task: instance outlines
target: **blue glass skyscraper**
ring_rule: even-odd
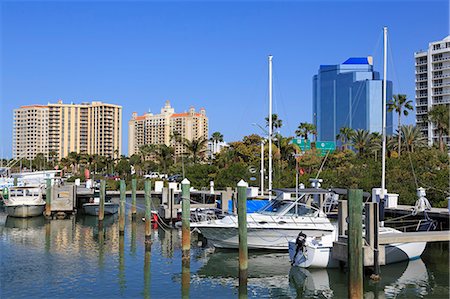
[[[313,76],[313,121],[317,129],[317,138],[321,141],[336,141],[336,136],[339,132],[340,128],[347,127],[354,129],[363,129],[373,132],[381,132],[382,128],[382,90],[383,82],[380,78],[379,72],[373,71],[372,56],[361,58],[350,58],[343,63],[338,65],[321,65],[318,74]],[[393,131],[392,124],[392,113],[388,112],[386,120],[386,131],[389,136]],[[387,103],[392,97],[392,82],[387,80]]]

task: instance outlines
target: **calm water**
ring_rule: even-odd
[[[27,219],[13,219],[0,212],[0,298],[40,298],[44,297],[61,298],[181,298],[181,230],[155,228],[152,237],[153,243],[151,253],[144,253],[144,226],[140,218],[134,223],[127,219],[125,237],[119,237],[117,217],[105,218],[104,241],[98,230],[96,217],[80,216],[75,219],[45,221],[43,217]],[[287,253],[263,253],[249,254],[249,298],[346,298],[346,274],[337,270],[308,270],[290,267]],[[449,298],[449,243],[435,243],[428,246],[421,259],[413,261],[382,267],[381,280],[378,284],[366,280],[365,287],[366,298]],[[233,298],[238,296],[237,286],[238,258],[236,251],[215,251],[211,248],[203,248],[192,243],[190,297],[195,298]]]

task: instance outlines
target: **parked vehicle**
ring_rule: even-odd
[[[159,174],[159,172],[150,172],[149,174],[145,175],[144,174],[144,178],[153,179],[167,179],[167,174]]]
[[[168,177],[168,181],[171,182],[181,182],[183,178],[182,175],[178,174],[174,174],[176,175],[172,175]]]

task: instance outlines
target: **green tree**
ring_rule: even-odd
[[[167,168],[169,164],[173,161],[174,153],[174,149],[164,144],[158,144],[153,147],[153,153],[154,153],[159,164],[162,168],[164,174],[167,174]]]
[[[449,123],[450,119],[449,114],[449,107],[448,103],[443,105],[435,105],[428,113],[429,119],[435,126],[438,131],[439,137],[439,148],[443,153],[445,150],[444,145],[444,141],[443,137],[445,134],[449,135]]]
[[[336,137],[341,143],[344,151],[345,150],[348,149],[348,145],[349,145],[351,139],[355,132],[354,130],[348,127],[342,127]]]
[[[296,131],[295,132],[296,136],[301,137],[302,137],[306,140],[308,140],[309,133],[315,135],[316,133],[316,128],[314,124],[309,123],[305,122],[301,122]]]
[[[394,95],[392,100],[388,103],[388,111],[390,112],[394,111],[397,113],[398,117],[398,153],[400,157],[401,147],[401,119],[402,113],[405,117],[406,116],[410,113],[408,112],[413,110],[413,104],[411,100],[408,100],[406,95],[404,94],[396,94],[398,95]]]
[[[369,148],[371,144],[371,138],[370,134],[367,130],[359,129],[357,129],[351,139],[353,147],[357,150],[359,155],[363,155]]]
[[[202,137],[191,140],[185,139],[183,140],[183,144],[188,153],[193,159],[194,165],[200,157],[201,160],[203,158],[206,151],[206,147],[208,140],[202,136]]]
[[[272,131],[273,133],[276,129],[280,129],[282,127],[283,123],[281,119],[280,120],[277,114],[272,114]],[[266,127],[269,127],[269,117],[266,117],[265,119],[266,123]]]
[[[414,148],[426,147],[427,143],[425,138],[423,136],[418,127],[410,125],[405,125],[400,128],[401,136],[406,148],[406,151],[410,152],[414,152]]]

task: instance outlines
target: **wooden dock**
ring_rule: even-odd
[[[382,245],[397,243],[416,242],[446,242],[450,241],[450,231],[427,231],[423,232],[409,232],[398,234],[400,233],[396,233],[380,234],[379,237],[379,244]]]
[[[385,208],[385,212],[387,216],[391,216],[393,217],[405,215],[410,215],[413,210],[414,206],[404,205],[397,205],[397,207],[395,208]],[[450,216],[450,213],[448,208],[433,208],[432,206],[431,210],[427,211],[428,216],[431,218],[438,220],[448,220]],[[423,217],[424,212],[418,212],[417,215]]]

